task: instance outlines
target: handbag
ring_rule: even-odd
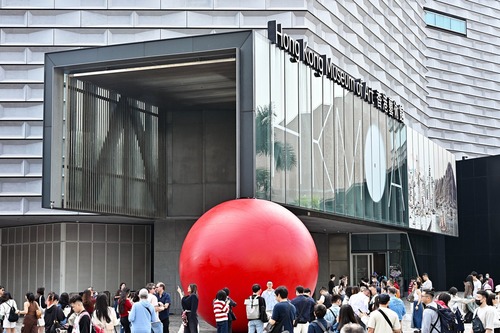
[[[46,326],[45,325],[45,321],[43,317],[42,317],[38,319],[37,320],[37,326],[42,327]]]
[[[189,310],[184,310],[181,315],[182,323],[183,326],[188,326],[188,322],[187,311]]]
[[[58,331],[59,330],[64,327],[56,320],[54,320],[54,322],[49,329],[47,333],[57,333]]]
[[[477,315],[477,313],[472,320],[472,329],[474,333],[484,333],[485,331],[483,324]]]

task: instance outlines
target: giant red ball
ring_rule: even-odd
[[[295,297],[295,287],[300,285],[314,289],[318,278],[318,257],[314,242],[309,232],[301,221],[287,209],[273,202],[256,199],[238,199],[222,203],[207,211],[193,226],[186,237],[181,250],[179,268],[181,283],[185,291],[189,283],[194,283],[198,285],[199,307],[198,312],[204,320],[215,326],[215,321],[212,303],[218,290],[226,287],[230,289],[230,297],[238,304],[234,309],[237,319],[233,323],[233,332],[247,332],[247,327],[244,300],[252,294],[252,284],[259,283],[265,290],[267,281],[272,281],[275,287],[282,285],[288,287],[290,298]]]

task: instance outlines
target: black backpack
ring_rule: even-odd
[[[459,309],[457,308],[455,312],[455,315],[457,323],[457,332],[464,332],[465,330],[464,320],[462,315]]]
[[[9,314],[7,320],[10,322],[17,322],[19,318],[19,315],[15,312],[17,311],[15,307],[12,307],[9,303],[10,309]]]
[[[455,333],[459,332],[458,324],[455,313],[454,313],[448,308],[437,305],[437,309],[431,306],[425,307],[433,310],[437,312],[438,318],[435,323],[431,323],[431,331],[438,331],[441,333]],[[437,320],[439,320],[441,325],[441,329],[439,330],[436,328],[437,324]]]

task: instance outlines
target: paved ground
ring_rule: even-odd
[[[414,329],[411,328],[411,306],[405,299],[406,310],[407,308],[407,313],[403,319],[403,333],[413,333]],[[178,333],[181,323],[181,318],[179,314],[173,314],[170,318],[170,333]],[[211,333],[216,332],[216,329],[208,324],[204,321],[200,319],[200,333]],[[20,319],[17,326],[16,333],[20,333],[22,324],[22,319]],[[470,331],[471,327],[471,324],[466,324],[466,332]]]

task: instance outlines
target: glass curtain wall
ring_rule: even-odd
[[[290,205],[392,225],[407,226],[406,210],[406,185],[401,177],[406,174],[405,139],[404,125],[389,117],[360,98],[301,62],[292,62],[288,54],[269,42],[264,36],[256,35],[255,51],[256,159],[256,197]]]

